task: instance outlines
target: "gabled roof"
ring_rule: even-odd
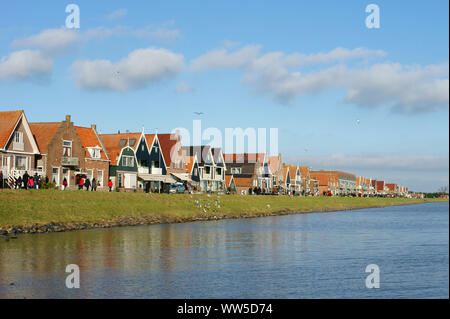
[[[92,158],[90,152],[89,154],[88,148],[93,147],[99,147],[101,150],[100,155],[101,153],[101,159],[106,160],[108,160],[108,156],[107,153],[95,131],[93,128],[88,128],[84,127],[74,126],[75,129],[85,150],[86,154],[86,158]]]
[[[233,175],[225,175],[225,186],[226,188],[230,187],[231,182],[234,178]]]
[[[111,165],[117,165],[118,157],[120,156],[122,149],[126,147],[130,147],[134,152],[137,149],[140,139],[142,133],[117,133],[115,134],[100,134],[100,138],[109,156],[110,162],[111,160]],[[131,140],[133,139],[137,140],[133,146],[128,146],[127,142],[124,146],[121,146],[120,141],[123,140]]]
[[[194,156],[184,156],[184,160],[186,167],[186,173],[190,174],[191,173],[193,168],[196,161],[196,157]]]
[[[20,111],[14,111],[0,112],[0,149],[5,149],[8,142],[14,129],[16,126],[20,118],[24,112],[23,110],[18,110]]]
[[[182,153],[181,154],[182,147],[179,135],[175,133],[159,134],[160,133],[157,134],[164,157],[167,166],[170,167],[174,158],[172,158],[172,150],[173,152],[177,152],[180,157]]]
[[[283,181],[286,185],[287,181],[287,177],[291,174],[289,174],[289,167],[285,165],[284,167],[283,165]]]
[[[47,148],[59,127],[61,126],[62,122],[43,122],[41,123],[29,123],[32,133],[35,139],[41,154],[47,154]]]
[[[310,175],[309,172],[310,174],[310,170],[308,166],[301,166],[299,167],[300,171],[302,177],[306,177]]]
[[[148,146],[150,148],[151,148],[154,142],[154,140],[156,135],[154,134],[145,134],[145,139]],[[149,153],[151,151],[149,148]]]
[[[198,164],[202,166],[205,164],[205,159],[207,158],[208,154],[210,155],[213,162],[214,162],[214,159],[211,152],[211,147],[208,145],[205,145],[201,146],[185,146],[181,148],[186,152],[185,156],[196,156]]]
[[[278,156],[268,156],[268,162],[270,170],[272,173],[276,173],[278,171],[280,164],[280,157]]]

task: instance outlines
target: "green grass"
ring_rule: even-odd
[[[332,197],[295,197],[279,196],[197,195],[128,193],[43,190],[1,190],[0,195],[0,229],[12,226],[30,226],[34,224],[61,223],[89,223],[109,221],[113,222],[118,220],[122,217],[163,217],[183,219],[187,219],[209,215],[228,218],[244,216],[248,217],[281,212],[305,212],[338,210],[418,203],[437,201],[430,199],[348,198]]]

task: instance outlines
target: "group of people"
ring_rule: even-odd
[[[48,184],[48,179],[46,176],[44,180],[43,179],[40,175],[39,176],[36,172],[34,176],[29,175],[26,171],[25,171],[24,175],[14,179],[14,188],[17,189],[38,189],[42,188],[42,185],[43,181]]]
[[[78,190],[83,190],[83,188],[86,188],[86,191],[89,191],[89,189],[92,191],[96,191],[99,184],[94,177],[92,180],[92,181],[88,178],[83,175],[80,176],[77,176],[77,180],[76,184],[78,185]],[[62,190],[63,188],[64,191],[67,187],[68,183],[65,177],[62,184],[63,186]]]

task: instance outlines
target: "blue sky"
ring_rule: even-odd
[[[402,184],[419,191],[432,191],[448,183],[449,126],[448,103],[449,10],[447,1],[420,2],[396,1],[281,1],[197,1],[193,2],[151,1],[80,1],[72,2],[50,1],[34,2],[17,1],[4,4],[0,14],[0,110],[25,109],[29,121],[60,121],[69,113],[78,125],[96,124],[102,133],[130,130],[168,132],[177,126],[192,129],[192,120],[201,118],[203,128],[216,127],[221,130],[238,127],[269,128],[279,128],[279,149],[287,163],[311,166],[315,169],[341,169]],[[80,30],[65,30],[66,6],[71,2],[80,7]],[[380,7],[380,29],[367,29],[365,7],[372,2]],[[199,118],[193,111],[205,112]]]

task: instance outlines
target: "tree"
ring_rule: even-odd
[[[438,193],[444,194],[448,194],[448,187],[446,186],[442,186],[438,189]]]

